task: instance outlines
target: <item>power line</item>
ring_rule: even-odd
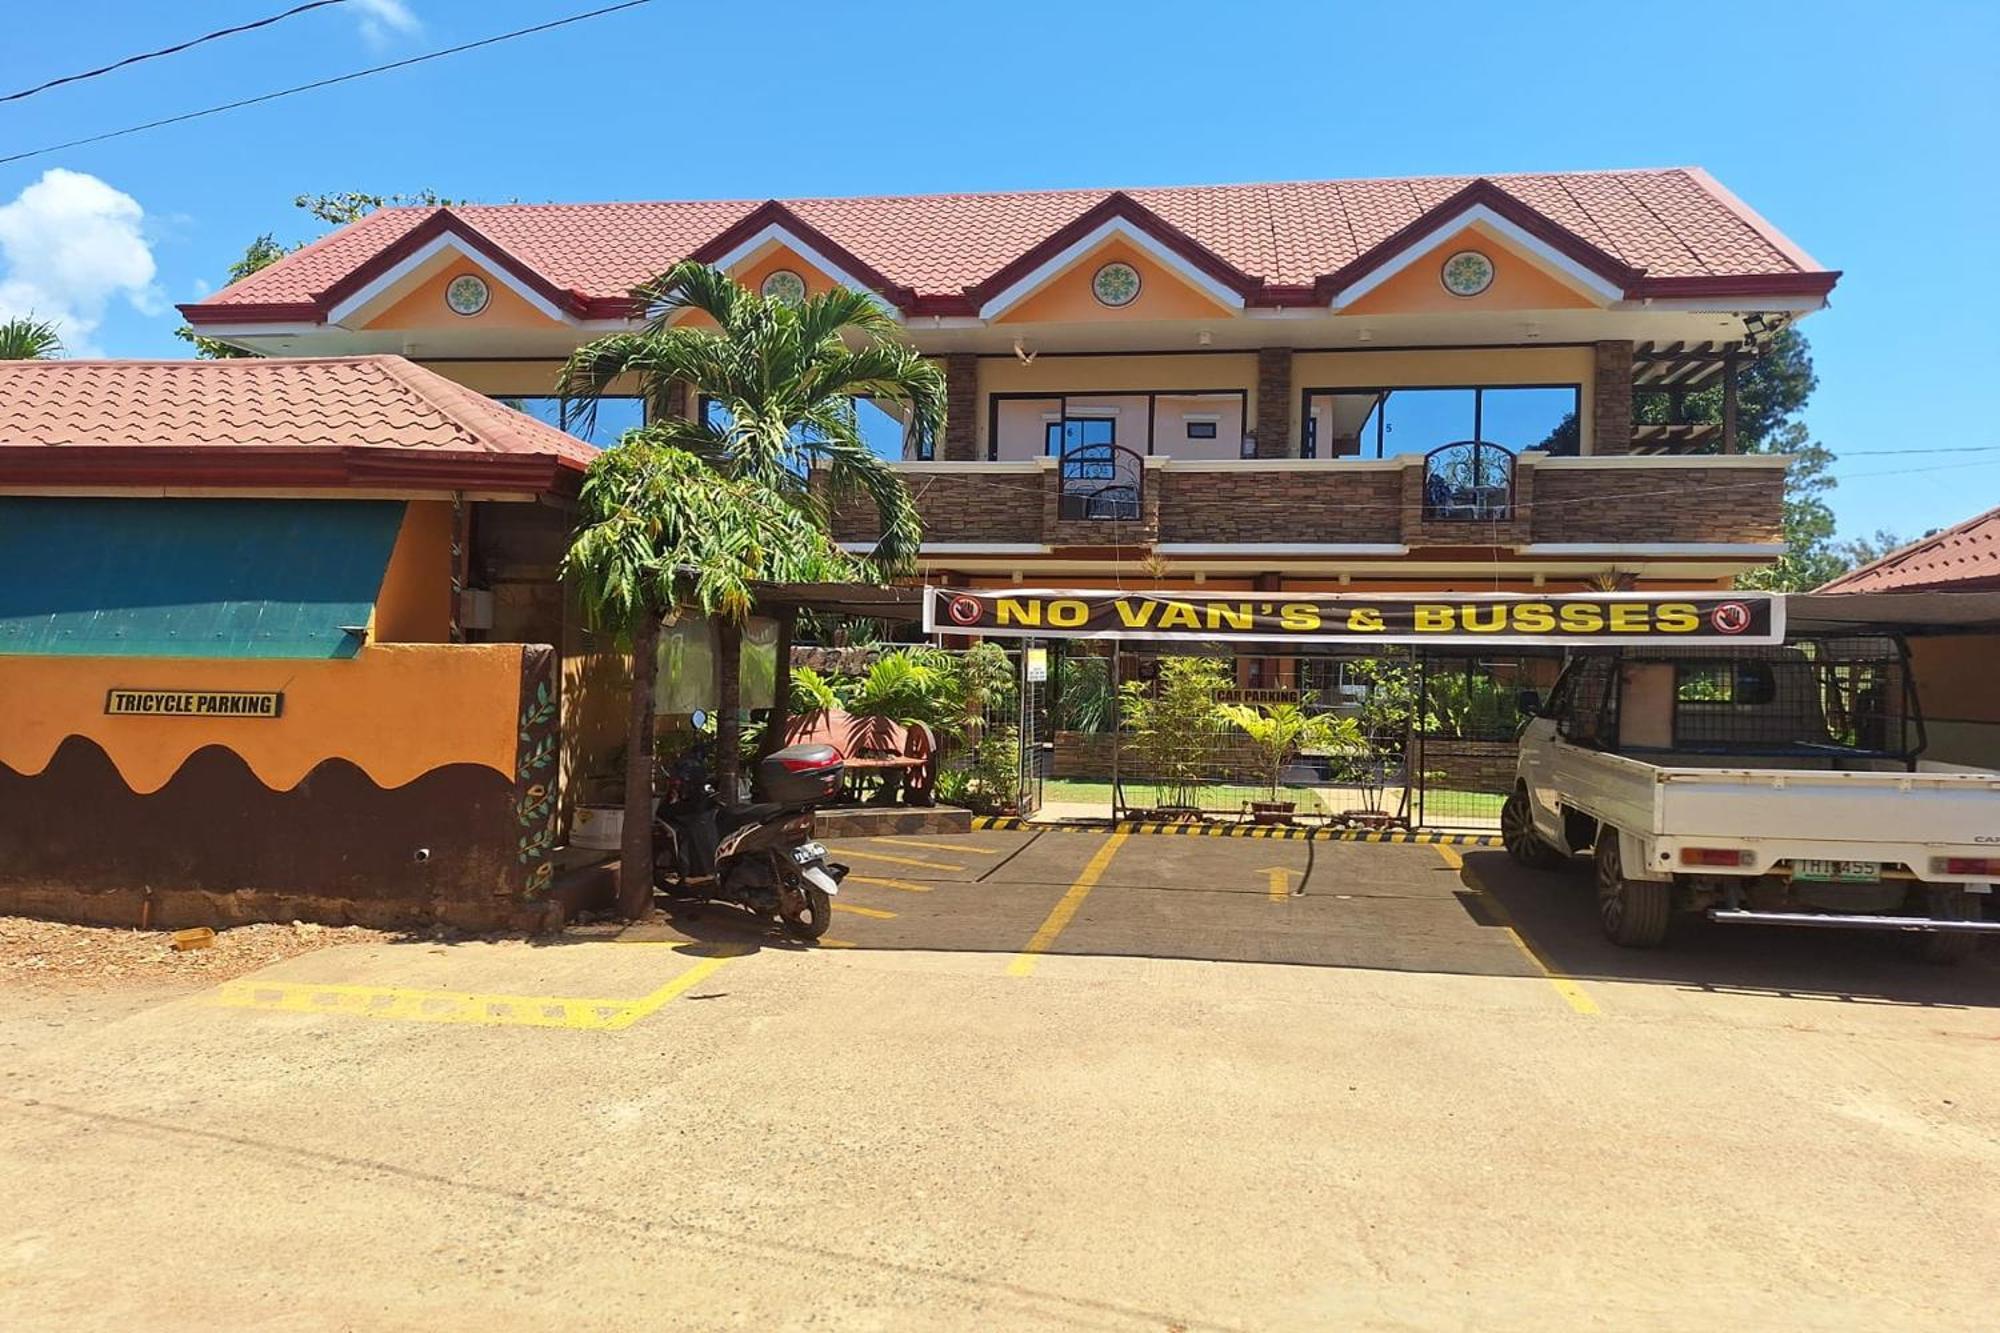
[[[1943,454],[1990,452],[2000,450],[2000,444],[1993,445],[1936,447],[1896,449],[1862,450],[1850,451],[1840,457],[1847,458],[1859,458],[1894,455]]]
[[[162,119],[1,157],[0,165],[7,164],[247,107],[371,76],[562,27],[648,4],[653,0],[626,0],[620,3],[388,63]]]
[[[263,19],[207,33],[195,38],[156,50],[133,55],[98,68],[54,79],[26,89],[0,96],[0,103],[17,101],[57,87],[98,77],[137,63],[181,52],[211,41],[265,27],[307,12],[332,5],[346,3],[348,0],[311,0],[283,12]]]

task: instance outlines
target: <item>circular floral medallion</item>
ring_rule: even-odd
[[[448,286],[445,295],[447,305],[453,312],[462,316],[473,316],[482,312],[490,300],[490,290],[485,280],[473,274],[464,274],[453,279]]]
[[[1485,254],[1471,249],[1454,253],[1443,262],[1440,277],[1445,289],[1455,295],[1469,297],[1483,293],[1491,284],[1495,275],[1494,264]]]
[[[807,293],[806,284],[800,275],[791,270],[780,269],[772,272],[762,281],[760,292],[765,298],[790,305],[797,305],[805,300]]]
[[[1104,265],[1097,270],[1092,279],[1092,291],[1097,300],[1108,307],[1121,307],[1129,304],[1139,295],[1141,287],[1140,275],[1134,267],[1124,262],[1112,262]]]

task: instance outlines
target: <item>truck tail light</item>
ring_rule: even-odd
[[[1933,872],[1954,875],[1980,876],[2000,878],[2000,858],[1953,858],[1934,858],[1932,862]]]
[[[1755,855],[1748,850],[1683,847],[1680,853],[1680,863],[1688,866],[1737,867],[1753,864]]]

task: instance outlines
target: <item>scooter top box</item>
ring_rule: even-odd
[[[811,804],[833,799],[840,792],[844,771],[844,757],[836,747],[822,743],[794,745],[777,750],[759,763],[760,784],[770,800],[786,804]]]

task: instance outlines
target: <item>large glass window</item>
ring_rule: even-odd
[[[861,439],[877,456],[889,461],[898,461],[906,458],[907,408],[895,403],[878,403],[871,399],[857,397],[854,401],[855,423]],[[726,430],[733,420],[727,409],[716,399],[704,396],[700,403],[703,418],[710,426]],[[805,436],[802,430],[794,429],[793,438],[803,440]]]
[[[546,395],[519,396],[497,395],[496,401],[602,448],[614,444],[628,431],[644,424],[644,404],[641,398],[634,396],[606,396],[596,400],[595,420],[587,430],[577,400],[569,400],[567,414],[563,398]]]
[[[1078,445],[1115,445],[1136,454],[1208,459],[1238,457],[1242,451],[1248,398],[1242,390],[1161,390],[1124,392],[1079,392],[1061,395],[995,393],[988,398],[987,458],[1005,461],[1062,455],[1067,448]]]
[[[1580,385],[1543,386],[1316,390],[1305,393],[1303,452],[1306,457],[1380,458],[1410,453],[1427,453],[1445,444],[1468,440],[1501,444],[1514,451],[1543,448],[1554,454],[1575,454]]]

